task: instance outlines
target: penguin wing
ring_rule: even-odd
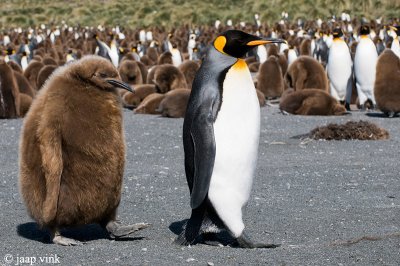
[[[202,203],[206,197],[208,192],[214,165],[216,149],[213,124],[215,120],[215,115],[213,99],[210,99],[202,102],[203,104],[195,111],[190,130],[190,134],[193,144],[193,171],[194,169],[192,180],[187,180],[192,184],[191,193],[191,208],[194,209],[198,208]]]
[[[42,164],[46,187],[46,194],[43,206],[43,221],[47,223],[53,220],[57,213],[58,199],[60,190],[61,176],[63,168],[61,134],[58,128],[52,119],[44,119],[46,122],[40,124],[38,130],[40,151],[42,158]]]
[[[96,39],[96,42],[99,49],[98,54],[98,55],[107,59],[111,61],[111,56],[110,58],[109,52],[110,48],[104,43]]]

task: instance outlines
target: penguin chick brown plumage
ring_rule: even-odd
[[[244,248],[272,248],[278,245],[271,244],[255,243],[248,238],[244,232],[244,224],[242,218],[242,209],[249,198],[257,159],[260,125],[260,108],[256,92],[250,72],[243,58],[254,46],[283,41],[274,39],[267,40],[236,30],[229,30],[219,35],[210,46],[199,70],[194,80],[185,116],[183,128],[183,140],[185,156],[185,170],[190,193],[190,202],[192,213],[182,232],[175,241],[179,244],[186,245],[201,242],[200,236],[206,241],[206,237],[225,229],[232,235],[232,245]]]
[[[7,118],[5,119],[12,118],[16,118],[20,116],[20,102],[18,85],[17,85],[12,68],[4,61],[0,59],[0,119]]]
[[[143,79],[142,74],[138,65],[136,61],[130,60],[123,60],[120,64],[118,70],[122,80],[123,81],[131,85],[139,84],[143,84]]]
[[[188,88],[186,80],[184,74],[176,67],[172,65],[166,64],[158,66],[155,70],[154,77],[154,82],[156,86],[157,91],[161,93],[165,93],[171,90],[178,89],[186,89]]]
[[[40,226],[50,229],[52,242],[63,245],[78,245],[78,241],[61,236],[59,232],[61,228],[94,223],[98,223],[107,230],[111,238],[122,237],[149,226],[143,223],[127,226],[123,226],[116,221],[117,208],[120,202],[125,155],[125,149],[120,98],[116,86],[130,90],[129,86],[121,82],[116,68],[107,60],[97,56],[88,56],[61,67],[55,72],[40,91],[32,105],[24,121],[20,143],[20,190],[29,214]]]
[[[185,115],[187,104],[190,94],[190,90],[188,89],[175,89],[177,90],[168,91],[170,92],[166,93],[164,98],[160,103],[158,108],[162,116],[166,117],[177,118],[184,117]]]
[[[284,89],[284,82],[281,68],[279,64],[277,56],[270,56],[261,66],[258,73],[257,82],[257,89],[264,93],[265,96],[269,98],[275,98],[281,96]]]
[[[400,112],[400,59],[396,55],[391,49],[385,49],[379,57],[378,60],[376,70],[376,77],[374,87],[374,92],[376,101],[379,109],[389,117],[393,117]]]
[[[326,92],[318,89],[314,89],[310,88],[305,90],[297,91],[292,90],[294,89],[287,89],[282,96],[280,103],[280,110],[291,114],[300,115],[344,115],[346,111],[345,107],[341,105],[338,101]]]
[[[328,80],[327,75],[322,65],[317,60],[312,57],[308,56],[300,56],[290,65],[285,76],[285,81],[289,88],[293,88],[296,92],[297,91],[309,88],[321,89],[322,90],[328,92]]]

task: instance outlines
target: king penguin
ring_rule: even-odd
[[[356,82],[356,86],[359,99],[359,103],[362,110],[366,110],[366,103],[371,101],[372,105],[372,109],[375,107],[376,103],[373,91],[376,73],[376,67],[378,56],[376,48],[373,42],[369,37],[370,29],[368,25],[363,25],[360,29],[360,40],[357,46],[354,59],[354,70]]]
[[[327,72],[330,82],[330,94],[337,100],[343,103],[344,102],[347,110],[350,111],[350,104],[352,88],[353,81],[352,79],[353,75],[352,71],[353,65],[349,48],[346,43],[343,39],[343,31],[339,28],[333,29],[333,41],[329,52],[327,68]]]
[[[390,26],[391,30],[392,30],[392,34],[393,40],[391,46],[392,51],[399,57],[400,57],[400,44],[399,40],[400,32],[400,26]]]
[[[203,240],[212,233],[216,233],[225,228],[234,239],[232,245],[244,248],[274,248],[279,245],[272,244],[254,243],[244,234],[244,224],[242,218],[242,209],[249,198],[258,155],[258,151],[260,128],[260,108],[256,92],[249,69],[243,58],[253,47],[270,43],[281,43],[285,41],[276,39],[264,39],[236,30],[229,30],[220,34],[209,48],[205,58],[194,80],[183,125],[183,140],[185,156],[185,171],[191,197],[190,202],[192,213],[183,230],[176,240],[178,244],[185,245],[194,244],[199,242],[198,236],[202,236]]]

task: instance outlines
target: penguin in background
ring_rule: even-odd
[[[276,56],[270,56],[260,67],[257,76],[257,89],[261,91],[267,98],[272,99],[280,97],[284,89],[284,81],[281,68],[279,64],[278,57]]]
[[[278,246],[274,244],[254,243],[244,232],[244,224],[242,218],[242,209],[249,198],[256,166],[260,131],[260,107],[253,81],[249,70],[243,58],[247,52],[256,46],[271,43],[281,43],[285,41],[276,39],[264,39],[236,30],[229,30],[220,34],[209,47],[207,54],[194,80],[183,125],[183,140],[185,156],[185,170],[191,198],[190,202],[192,213],[183,230],[175,242],[182,245],[187,245],[197,243],[200,235],[204,240],[212,233],[216,233],[225,228],[234,239],[232,245],[244,248],[274,248]]]
[[[97,35],[94,35],[98,49],[96,49],[97,53],[96,54],[100,56],[110,60],[116,68],[119,64],[119,49],[118,51],[116,40],[113,38],[111,42],[110,46],[109,46],[104,42],[99,39]]]
[[[5,52],[6,52],[6,54],[4,58],[4,60],[7,64],[10,61],[12,61],[16,63],[20,66],[21,66],[21,61],[20,57],[16,54],[16,52],[12,47],[8,47]]]
[[[346,43],[343,39],[343,31],[339,28],[335,28],[333,31],[333,41],[331,46],[329,50],[329,54],[327,67],[327,71],[328,77],[330,81],[330,93],[332,97],[344,104],[347,110],[350,111],[350,103],[352,90],[353,78],[353,64],[349,48]]]
[[[21,67],[24,72],[27,68],[29,63],[28,61],[28,57],[25,51],[23,53],[22,51],[21,58]]]
[[[367,107],[367,102],[371,103],[370,109],[374,109],[376,104],[374,93],[373,91],[376,73],[376,67],[378,56],[376,48],[373,42],[369,37],[370,29],[368,25],[363,25],[360,29],[360,39],[356,49],[354,60],[354,71],[357,91],[359,99],[360,109],[364,111]]]
[[[400,26],[390,26],[390,28],[392,32],[393,41],[392,42],[391,47],[390,47],[393,52],[400,58],[400,45],[399,41],[400,31]]]
[[[374,94],[377,102],[377,106],[385,115],[389,117],[393,117],[400,113],[400,58],[396,56],[393,50],[389,49],[385,49],[383,53],[379,56],[377,64],[376,77],[374,87]]]
[[[189,60],[193,60],[193,52],[196,47],[196,35],[194,34],[190,34],[188,42],[188,48]]]
[[[327,63],[328,59],[328,53],[329,49],[327,44],[325,41],[322,33],[320,33],[320,37],[315,41],[315,48],[313,51],[313,56],[325,67]]]
[[[380,40],[380,38],[378,34],[374,39],[373,41],[377,49],[378,55],[380,55],[386,48],[384,43],[381,38]]]
[[[20,116],[20,102],[19,91],[13,72],[12,68],[4,61],[0,59],[0,119],[16,118]]]
[[[171,44],[170,40],[173,36],[173,34],[172,33],[168,33],[168,34],[166,38],[162,43],[162,44],[161,48],[162,52],[169,52],[171,51],[173,47],[172,46],[172,42]]]
[[[68,51],[66,57],[65,56],[66,63],[73,61],[77,59],[76,55],[74,54],[72,49],[68,49]]]
[[[300,49],[298,50],[300,50],[299,54],[302,55],[312,56],[311,44],[311,40],[312,39],[307,38],[303,39],[300,45]]]
[[[287,55],[288,65],[290,66],[298,57],[298,55],[295,47],[291,45],[289,45],[288,53]]]
[[[266,61],[268,56],[266,47],[264,45],[260,45],[255,48],[257,49],[255,54],[256,56],[257,61],[261,64],[262,64]]]
[[[181,53],[177,47],[178,46],[174,45],[173,46],[170,51],[170,52],[172,55],[172,64],[176,67],[177,67],[182,64],[183,60],[182,54]]]

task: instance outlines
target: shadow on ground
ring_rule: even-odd
[[[65,229],[61,230],[61,234],[66,237],[74,239],[79,241],[84,242],[102,239],[110,239],[109,235],[103,228],[96,224],[90,224],[88,225],[82,226],[75,228]],[[27,239],[32,240],[46,244],[51,244],[52,242],[48,231],[44,229],[40,229],[38,225],[33,222],[17,225],[17,231],[18,235],[22,237]],[[115,239],[115,241],[130,241],[141,240],[145,237],[124,237],[122,238]]]

